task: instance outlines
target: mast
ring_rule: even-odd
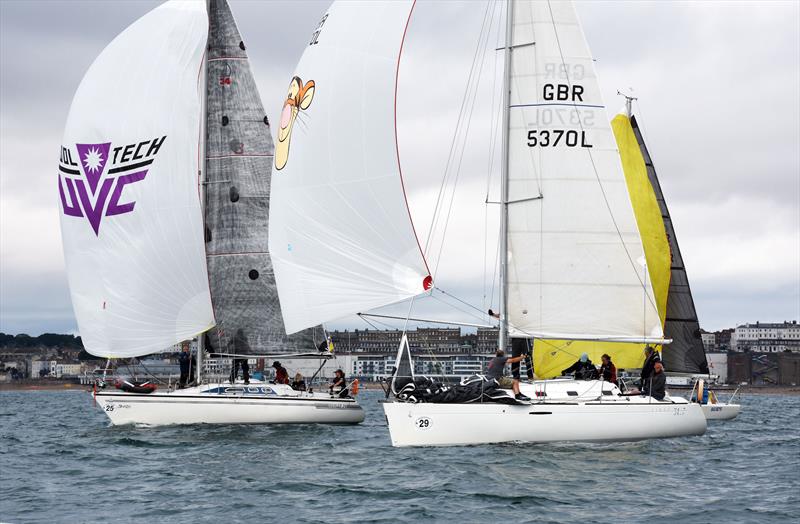
[[[203,219],[203,228],[205,237],[205,213],[206,191],[205,178],[206,180],[206,161],[207,123],[208,119],[207,110],[208,88],[208,42],[204,55],[204,59],[202,71],[202,77],[203,94],[201,100],[202,135],[199,144],[199,150],[200,158],[198,168],[198,177],[201,211]],[[198,335],[198,345],[196,359],[196,383],[200,385],[202,371],[203,359],[203,355],[205,348],[205,332]],[[205,0],[206,8],[209,19],[209,29],[211,25],[211,0]]]
[[[511,59],[513,0],[507,0],[507,15],[504,52],[502,137],[503,151],[501,170],[501,221],[500,244],[500,315],[499,338],[498,342],[499,348],[505,350],[507,346],[508,336],[508,205],[509,191],[508,187],[509,145],[510,63]]]

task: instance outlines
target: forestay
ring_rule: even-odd
[[[67,120],[59,166],[62,238],[72,301],[84,345],[91,354],[108,357],[131,357],[157,352],[210,328],[214,324],[205,259],[202,220],[197,182],[202,88],[199,83],[208,26],[205,2],[168,2],[141,18],[113,40],[92,65],[77,90]]]
[[[590,53],[571,2],[513,1],[512,6],[512,52],[510,76],[509,143],[509,321],[513,334],[548,339],[661,340],[662,329],[646,267],[643,248],[613,135],[603,104]]]
[[[271,196],[269,249],[272,258],[286,330],[290,333],[343,316],[393,303],[423,292],[431,281],[412,225],[404,195],[395,132],[395,103],[396,75],[406,27],[413,6],[410,1],[365,3],[335,3],[320,21],[298,65],[283,107],[277,137]]]

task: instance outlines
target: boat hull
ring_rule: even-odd
[[[632,400],[574,403],[555,403],[539,402],[523,405],[507,405],[490,403],[474,404],[450,404],[387,402],[383,404],[389,428],[392,445],[396,447],[417,446],[447,446],[515,442],[539,443],[565,441],[605,442],[702,435],[706,430],[706,419],[699,405],[680,400],[640,402]]]
[[[721,404],[708,404],[702,405],[702,410],[707,420],[731,420],[736,418],[739,414],[741,410],[741,406],[737,404]]]
[[[153,426],[190,424],[302,424],[307,423],[330,424],[355,424],[363,422],[365,415],[363,410],[353,398],[341,399],[320,394],[309,394],[287,391],[274,392],[271,388],[257,387],[241,387],[193,388],[162,393],[158,392],[147,394],[128,393],[120,391],[99,391],[95,396],[97,403],[114,425],[135,424]],[[209,392],[221,389],[221,393]]]

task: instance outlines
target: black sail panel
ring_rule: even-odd
[[[672,343],[663,349],[663,358],[666,369],[673,372],[704,373],[709,372],[696,311],[683,261],[672,221],[657,176],[655,168],[644,141],[642,134],[635,117],[631,117],[631,123],[645,161],[649,178],[659,204],[671,252],[671,271],[664,331],[665,338],[672,339]]]
[[[315,348],[315,337],[319,343],[324,339],[321,329],[309,330],[290,336],[285,334],[274,277],[268,250],[268,224],[273,145],[269,125],[250,67],[245,47],[226,0],[211,0],[209,7],[210,26],[207,53],[207,127],[205,193],[206,250],[211,292],[217,326],[207,333],[206,342],[209,352],[230,353],[284,353],[307,352]]]

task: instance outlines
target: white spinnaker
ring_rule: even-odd
[[[107,357],[131,357],[162,351],[179,341],[195,336],[214,325],[205,259],[202,217],[198,189],[198,156],[202,87],[199,82],[209,23],[204,2],[171,2],[161,5],[131,25],[107,46],[89,69],[75,94],[66,124],[58,180],[62,194],[61,231],[72,301],[84,347],[92,354]]]
[[[662,330],[644,260],[643,249],[612,129],[605,110],[589,49],[571,1],[513,1],[513,45],[511,71],[509,173],[509,316],[513,332],[539,338],[645,340],[662,338]]]
[[[423,292],[428,272],[415,235],[404,196],[395,137],[395,79],[405,30],[413,5],[411,1],[362,3],[336,2],[326,14],[296,68],[297,86],[303,86],[305,97],[313,80],[313,99],[302,104],[295,119],[285,104],[283,117],[276,133],[276,169],[272,176],[269,230],[269,245],[287,334],[350,314],[401,301]],[[288,157],[281,157],[281,148],[288,146]]]

